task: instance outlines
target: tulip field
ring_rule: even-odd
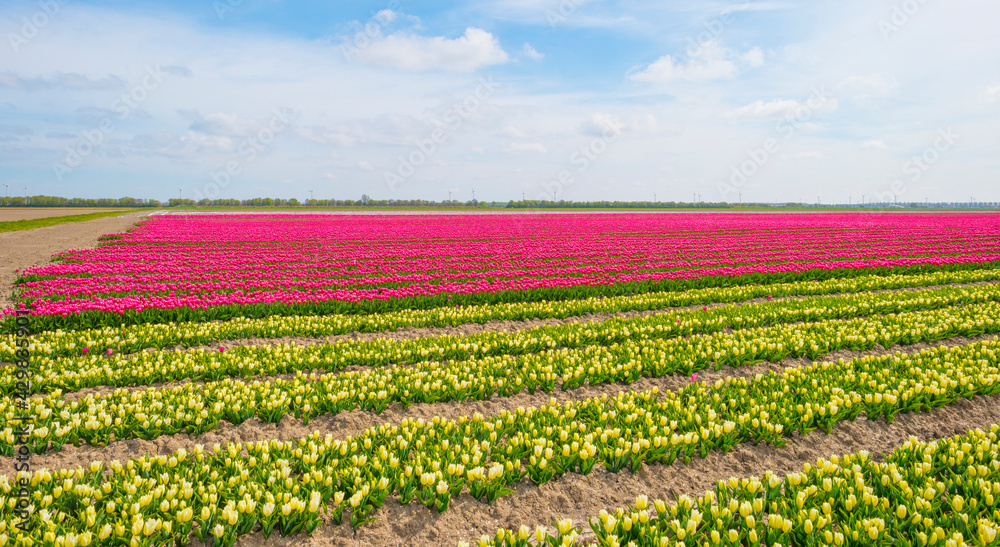
[[[272,214],[157,214],[85,251],[68,249],[42,264],[18,270],[13,303],[0,319],[0,547],[344,545],[617,546],[1000,545],[1000,214],[892,213],[679,213],[376,215]]]

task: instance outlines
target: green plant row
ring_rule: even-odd
[[[115,439],[141,438],[149,440],[178,433],[200,434],[218,427],[221,419],[237,425],[253,417],[275,424],[287,413],[308,423],[310,417],[358,409],[381,413],[392,403],[409,404],[487,399],[495,394],[505,398],[525,390],[533,394],[538,390],[573,389],[583,386],[617,382],[631,383],[644,376],[657,377],[679,373],[689,374],[710,366],[737,366],[763,361],[777,361],[788,356],[815,358],[837,349],[863,350],[900,343],[909,344],[955,336],[1000,332],[1000,304],[991,303],[975,306],[801,325],[783,325],[682,339],[630,341],[612,346],[591,346],[577,350],[561,349],[519,357],[503,356],[446,363],[427,363],[406,367],[397,366],[320,375],[297,374],[295,378],[245,382],[228,378],[221,381],[133,391],[119,389],[107,394],[90,394],[69,402],[58,392],[31,400],[30,410],[36,428],[26,444],[35,453],[61,449],[64,444],[103,445]],[[0,450],[11,455],[19,410],[14,400],[0,400]]]
[[[382,425],[341,440],[315,433],[300,440],[238,444],[138,458],[124,462],[94,463],[87,469],[19,473],[15,481],[24,480],[31,502],[26,522],[33,532],[23,535],[16,529],[16,483],[0,477],[0,537],[9,536],[13,545],[54,545],[72,535],[78,545],[186,545],[191,538],[215,537],[215,545],[231,546],[238,536],[259,530],[264,536],[312,531],[324,518],[338,525],[345,517],[358,527],[391,495],[404,504],[415,501],[444,512],[454,496],[464,491],[487,503],[509,492],[506,487],[526,476],[539,485],[568,472],[590,473],[598,463],[613,472],[655,462],[668,464],[748,442],[782,443],[793,430],[830,429],[839,421],[864,414],[872,420],[949,404],[961,398],[1000,392],[1000,342],[986,341],[960,347],[812,365],[769,375],[695,383],[674,392],[634,392],[500,413],[493,417],[406,419],[396,426]]]
[[[0,233],[7,232],[27,230],[57,225],[67,223],[81,222],[109,217],[123,215],[137,210],[131,210],[106,212],[99,212],[83,214],[45,217],[41,218],[0,222]]]
[[[978,263],[889,267],[818,269],[796,272],[769,273],[732,276],[721,275],[668,280],[507,291],[466,293],[440,293],[435,295],[366,300],[355,302],[335,300],[303,304],[259,304],[214,306],[202,309],[187,308],[128,310],[121,313],[92,311],[64,316],[46,315],[33,315],[33,330],[37,332],[57,330],[80,330],[143,324],[222,321],[238,318],[261,318],[273,316],[361,315],[412,309],[428,310],[436,308],[529,302],[577,300],[595,297],[611,297],[718,287],[733,287],[872,276],[911,275],[939,272],[956,272],[990,270],[1000,267],[1000,261]],[[15,331],[13,320],[8,316],[4,323],[3,331],[10,334]]]
[[[245,377],[293,373],[304,369],[334,371],[351,366],[380,366],[392,363],[417,363],[435,360],[462,360],[492,356],[530,354],[549,349],[618,344],[628,340],[667,339],[698,334],[712,334],[728,329],[742,329],[797,322],[815,322],[824,320],[937,309],[953,306],[1000,301],[1000,283],[967,287],[945,287],[920,291],[868,293],[766,302],[698,310],[683,310],[636,318],[614,318],[606,321],[542,327],[510,332],[502,331],[460,336],[440,336],[404,340],[378,339],[370,341],[341,340],[331,344],[238,347],[226,351],[198,350],[186,352],[119,354],[100,354],[89,350],[85,356],[34,359],[32,393],[43,393],[58,389],[69,391],[98,386],[135,386],[186,379],[213,380],[233,376]],[[14,390],[18,386],[12,367],[0,371],[0,392]]]
[[[719,480],[714,490],[694,499],[682,494],[675,503],[639,495],[633,505],[610,512],[603,510],[589,522],[596,539],[584,545],[599,547],[653,546],[832,546],[988,546],[997,544],[1000,527],[1000,425],[994,424],[986,430],[980,429],[928,443],[911,438],[878,463],[867,451],[818,459],[815,466],[807,463],[802,471],[780,477],[769,471],[759,478]],[[476,544],[480,547],[552,547],[575,544],[584,531],[567,519],[557,519],[552,534],[546,527],[499,530],[493,537],[485,536]]]

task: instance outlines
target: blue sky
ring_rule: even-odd
[[[656,2],[601,0],[489,0],[470,2],[296,2],[273,0],[140,1],[14,0],[0,8],[0,181],[22,193],[90,197],[280,197],[384,198],[471,199],[506,201],[510,199],[638,200],[797,201],[1000,201],[1000,41],[995,30],[1000,4],[984,1],[903,0]]]

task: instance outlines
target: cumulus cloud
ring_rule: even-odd
[[[740,71],[740,64],[752,68],[761,66],[764,62],[764,55],[760,48],[756,47],[741,54],[721,46],[718,42],[712,41],[701,47],[697,56],[693,56],[686,62],[676,60],[670,55],[665,55],[648,65],[633,67],[628,73],[628,78],[634,81],[643,82],[704,81],[736,78]]]
[[[861,143],[861,148],[866,149],[879,149],[886,150],[888,147],[883,141],[879,140],[868,140]]]
[[[439,70],[444,71],[469,72],[485,66],[503,64],[509,60],[509,56],[500,45],[496,37],[489,32],[470,26],[462,36],[452,39],[441,37],[425,37],[409,32],[400,32],[384,36],[378,36],[366,47],[359,49],[355,56],[356,60],[375,65],[386,66],[413,71]]]
[[[544,54],[540,53],[532,46],[528,43],[525,43],[522,49],[522,54],[527,57],[533,60],[537,61],[541,61],[545,56]]]

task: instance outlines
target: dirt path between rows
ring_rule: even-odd
[[[159,437],[150,441],[139,439],[116,440],[104,447],[66,445],[61,450],[31,457],[32,469],[60,469],[86,467],[93,461],[109,462],[116,459],[122,461],[147,455],[171,454],[183,447],[190,452],[198,444],[204,445],[259,442],[274,439],[284,441],[302,438],[314,432],[329,433],[338,438],[354,436],[368,428],[384,424],[396,425],[406,418],[430,419],[436,416],[452,419],[477,413],[490,417],[506,410],[542,406],[553,400],[560,402],[598,397],[606,394],[611,397],[623,392],[657,389],[661,392],[678,389],[692,382],[689,376],[681,374],[654,378],[642,378],[631,384],[603,384],[564,391],[557,389],[551,392],[522,393],[509,397],[494,396],[490,399],[460,402],[455,401],[413,405],[405,409],[398,403],[393,403],[382,414],[358,410],[312,418],[307,425],[287,414],[277,423],[266,423],[254,417],[236,426],[223,419],[219,428],[200,435],[179,434]],[[955,347],[983,340],[998,339],[999,335],[986,335],[972,338],[954,337],[934,343],[924,343],[863,351],[842,350],[822,356],[819,361],[849,360],[867,356],[915,352],[932,347]],[[697,373],[697,381],[711,382],[730,377],[747,377],[812,364],[812,360],[801,358],[789,358],[776,363],[762,363],[734,368],[726,366],[717,371],[707,369]],[[0,457],[0,474],[11,474],[14,467],[13,457]]]
[[[121,209],[93,208],[77,208],[73,207],[61,208],[25,207],[10,207],[6,208],[0,208],[0,222],[27,220],[66,216],[71,216],[103,212],[113,212]]]
[[[52,255],[72,249],[88,249],[96,247],[100,236],[111,233],[120,233],[149,215],[149,211],[133,213],[81,222],[63,224],[29,230],[0,233],[0,309],[11,307],[13,303],[11,299],[16,270],[49,263]]]

